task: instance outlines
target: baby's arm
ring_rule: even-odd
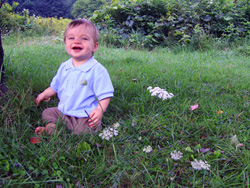
[[[103,114],[106,110],[110,102],[111,98],[106,98],[99,101],[99,103],[96,109],[94,109],[90,114],[89,125],[92,129],[93,127],[94,129],[95,125],[99,125],[101,121]]]
[[[36,101],[37,107],[41,101],[46,100],[44,101],[49,101],[50,98],[56,94],[56,92],[50,87],[48,88],[41,93],[40,93],[36,99]]]
[[[36,97],[36,101],[37,107],[41,101],[46,100],[44,101],[49,101],[50,98],[56,94],[56,92],[50,87],[48,88],[38,95],[37,99]],[[45,130],[47,133],[48,134],[54,133],[52,132],[55,131],[50,129],[49,130],[48,125],[52,124],[50,122],[47,126],[46,124],[46,127],[38,127],[35,129],[35,133],[39,135],[42,134]],[[52,125],[54,125],[53,129],[55,126],[55,124]]]

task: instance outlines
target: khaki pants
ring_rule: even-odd
[[[83,133],[95,133],[102,129],[101,124],[101,122],[97,127],[93,128],[90,128],[88,120],[90,119],[88,118],[79,118],[65,115],[60,112],[57,107],[52,107],[54,108],[49,108],[45,109],[42,113],[42,116],[43,122],[50,123],[54,123],[56,124],[60,118],[67,127],[72,133],[77,135]]]

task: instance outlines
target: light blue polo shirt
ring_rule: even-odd
[[[97,61],[92,57],[89,60],[80,66],[76,67],[73,66],[72,58],[61,64],[57,72],[50,85],[52,89],[56,92],[60,101],[59,102],[58,107],[59,111],[66,115],[72,116],[80,118],[89,116],[85,113],[85,109],[89,113],[98,106],[98,102],[95,97],[97,97],[99,101],[105,98],[113,97],[114,89],[107,70]],[[84,79],[87,81],[87,85],[83,85],[81,84]]]

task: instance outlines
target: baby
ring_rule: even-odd
[[[101,122],[103,114],[107,108],[113,95],[114,89],[107,70],[93,57],[94,52],[97,50],[99,45],[98,40],[98,31],[91,21],[84,19],[78,19],[72,21],[67,27],[65,31],[64,42],[66,51],[72,58],[61,64],[49,87],[36,97],[36,103],[38,106],[41,101],[48,101],[53,96],[57,94],[59,101],[58,107],[48,108],[43,111],[42,116],[43,121],[48,123],[45,127],[37,127],[34,132],[39,135],[45,131],[48,135],[54,133],[57,121],[60,119],[65,123],[67,127],[73,134],[90,133],[96,132],[101,129]]]

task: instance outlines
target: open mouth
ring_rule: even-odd
[[[80,47],[74,47],[71,49],[76,50],[82,50],[82,48]]]

